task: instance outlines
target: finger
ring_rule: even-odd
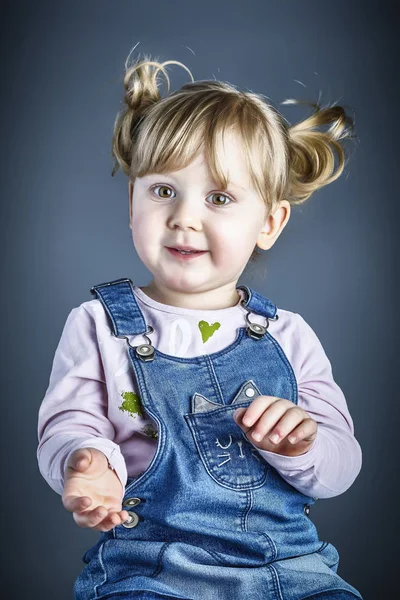
[[[120,519],[116,513],[112,513],[112,514],[107,515],[104,519],[95,526],[94,529],[104,532],[104,531],[108,531],[116,526],[120,524]]]
[[[129,519],[129,515],[128,511],[124,510],[123,510],[118,513],[120,515],[122,523],[128,520]]]
[[[111,512],[94,528],[100,531],[108,531],[113,528],[120,525],[129,519],[129,514],[124,510],[116,512]]]
[[[63,504],[66,509],[71,512],[80,512],[86,510],[92,503],[91,497],[85,496],[68,496],[62,499]]]
[[[293,402],[285,399],[274,397],[274,400],[269,402],[268,406],[266,408],[261,407],[257,407],[257,418],[251,418],[251,426],[245,429],[246,436],[250,435],[254,440],[259,441],[265,436],[268,431],[274,427],[284,413],[293,406]],[[242,418],[242,422],[245,423],[247,419],[247,414]],[[250,428],[251,430],[249,435]]]
[[[238,424],[240,423],[241,428],[246,431],[250,428],[245,427],[243,423],[242,418],[246,412],[247,410],[246,406],[245,408],[240,408],[236,410],[233,414],[234,419]]]
[[[316,421],[311,418],[307,418],[302,421],[298,426],[291,431],[288,437],[289,442],[294,444],[299,442],[303,440],[309,441],[313,441],[317,434],[318,429],[318,425]]]
[[[241,424],[245,427],[252,427],[253,425],[260,417],[272,404],[281,399],[276,397],[270,396],[263,396],[259,396],[254,400],[250,404],[241,415]]]
[[[108,514],[108,510],[103,506],[99,506],[92,510],[81,513],[73,513],[73,517],[78,526],[83,527],[94,527],[100,523]]]
[[[253,430],[257,434],[253,436],[258,442],[267,435],[271,442],[277,444],[283,439],[300,423],[307,417],[307,413],[302,409],[296,405],[291,404],[291,406],[283,405],[278,405],[278,403],[272,408],[276,409],[264,414]]]
[[[253,427],[244,425],[243,420],[243,418],[246,412],[248,407],[246,408],[241,408],[236,411],[235,410],[234,416],[233,414],[235,420],[246,435],[247,436],[252,429],[252,428]]]

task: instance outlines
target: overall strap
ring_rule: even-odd
[[[90,289],[90,293],[98,298],[102,303],[111,320],[114,336],[119,337],[125,335],[139,335],[147,332],[146,323],[135,298],[132,287],[132,282],[128,277],[96,285]]]
[[[274,320],[275,316],[277,312],[277,306],[269,299],[258,293],[251,288],[247,286],[243,285],[236,288],[244,291],[246,299],[243,304],[247,309],[254,313],[259,314],[269,319]]]

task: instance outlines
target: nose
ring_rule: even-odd
[[[181,199],[171,205],[171,213],[168,220],[168,226],[173,229],[175,228],[201,230],[202,228],[202,222],[201,199],[192,197],[190,198]]]

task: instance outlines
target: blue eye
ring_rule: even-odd
[[[163,199],[169,199],[173,196],[169,195],[160,195],[154,191],[158,188],[162,188],[170,192],[174,191],[168,186],[164,185],[157,185],[152,188],[152,191],[156,193],[157,196]],[[221,198],[221,197],[226,199],[230,201],[227,203],[219,203],[215,204],[212,202],[211,204],[218,207],[219,206],[226,206],[232,202],[232,199],[226,195],[219,193],[215,192],[209,195],[209,197],[213,196],[217,196]]]

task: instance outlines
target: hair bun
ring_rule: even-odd
[[[334,105],[323,108],[319,105],[311,102],[288,99],[281,104],[307,104],[313,107],[314,111],[312,115],[288,129],[290,154],[290,171],[287,197],[294,204],[302,203],[314,192],[321,187],[330,183],[339,177],[343,170],[346,162],[344,150],[341,141],[346,138],[354,138],[354,121],[345,111],[342,106]],[[318,131],[319,126],[331,124],[327,131]],[[338,163],[335,171],[335,151],[338,158]]]

